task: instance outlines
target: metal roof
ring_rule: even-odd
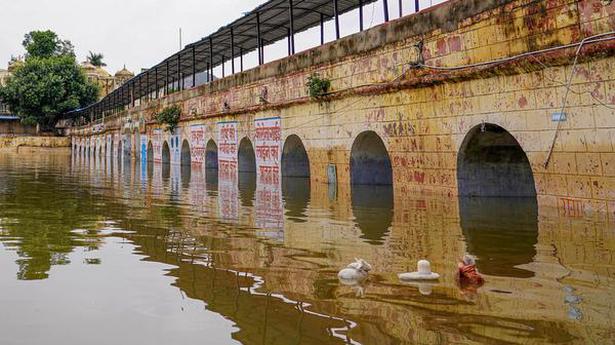
[[[230,60],[257,50],[259,46],[257,37],[261,37],[262,47],[288,38],[291,28],[291,14],[290,7],[292,2],[292,25],[294,34],[301,32],[320,25],[325,21],[336,17],[336,5],[338,16],[378,0],[291,0],[270,0],[263,4],[226,26],[222,27],[212,34],[186,46],[180,51],[170,56],[155,66],[137,75],[115,90],[98,102],[82,109],[77,109],[68,114],[72,114],[90,110],[103,111],[110,110],[117,106],[128,105],[131,101],[131,88],[135,100],[164,87],[167,84],[178,80],[179,74],[184,79],[189,77],[191,86],[193,70],[198,74],[215,68]]]
[[[5,121],[9,121],[20,120],[20,117],[15,115],[0,115],[0,120]]]

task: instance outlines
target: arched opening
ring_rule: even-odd
[[[475,127],[468,133],[462,145],[458,156],[457,165],[458,191],[460,196],[501,197],[536,197],[536,193],[533,175],[529,161],[525,153],[515,138],[503,128],[494,124],[484,124]]]
[[[206,188],[209,190],[215,185],[217,191],[218,167],[218,148],[216,144],[213,139],[210,139],[206,145],[205,162],[205,177],[207,185],[210,185]]]
[[[132,146],[132,136],[130,132],[126,130],[125,134],[122,139],[123,151],[124,155],[123,157],[127,158],[131,156]]]
[[[389,155],[382,139],[374,131],[367,131],[360,134],[355,140],[351,150],[350,169],[351,185],[392,185],[392,167]]]
[[[147,154],[146,152],[147,158],[147,162],[153,162],[154,160],[154,153],[152,141],[149,141],[148,143],[147,150]]]
[[[113,156],[114,150],[114,143],[113,139],[111,139],[110,144],[110,148],[109,155],[112,159]]]
[[[164,141],[162,147],[162,154],[161,156],[162,164],[166,165],[170,165],[170,149],[168,144],[167,141]]]
[[[170,176],[170,164],[171,158],[169,145],[168,145],[167,141],[164,141],[162,148],[162,177],[165,178],[169,178]]]
[[[296,135],[291,135],[286,140],[282,152],[281,164],[282,174],[283,177],[291,177],[310,178],[310,169],[308,156],[304,146],[300,138]]]
[[[188,142],[189,141],[185,139],[182,143],[181,150],[181,165],[190,167],[191,163],[191,155],[190,146]]]
[[[256,173],[256,163],[255,154],[252,143],[246,136],[240,142],[238,153],[238,171],[241,173]]]
[[[212,169],[218,170],[218,148],[215,142],[214,141],[210,139],[207,144],[206,147],[206,157],[205,161],[206,165],[205,165],[207,170]]]
[[[191,161],[192,163],[190,146],[188,140],[184,139],[182,143],[180,154],[181,171],[180,172],[182,181],[185,184],[189,183],[191,176]]]
[[[146,154],[147,170],[147,174],[148,178],[152,178],[153,176],[154,162],[154,154],[153,145],[151,141],[148,141]]]
[[[525,278],[534,276],[533,272],[517,267],[532,262],[536,254],[536,245],[538,237],[538,209],[533,175],[528,158],[516,139],[505,129],[495,124],[485,123],[471,129],[462,143],[458,156],[457,165],[458,188],[460,197],[460,214],[462,230],[466,240],[468,252],[476,256],[478,269],[486,274],[501,276]]]

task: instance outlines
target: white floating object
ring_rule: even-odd
[[[426,260],[420,260],[417,264],[417,272],[402,273],[398,274],[398,278],[403,281],[414,280],[436,280],[440,278],[440,275],[431,271],[430,262]]]
[[[351,263],[347,267],[343,269],[338,272],[338,277],[340,281],[346,285],[351,285],[355,283],[359,282],[365,279],[372,268],[371,265],[362,259],[355,259],[355,262]]]

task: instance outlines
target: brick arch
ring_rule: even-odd
[[[281,163],[281,171],[283,177],[310,177],[310,162],[309,155],[302,139],[297,134],[291,134],[286,137],[282,148]]]
[[[352,145],[350,153],[350,180],[352,185],[393,185],[393,172],[391,160],[389,152],[384,141],[380,135],[374,131],[370,130],[360,133],[355,139]]]
[[[457,158],[457,176],[458,192],[460,196],[513,197],[536,197],[536,187],[532,169],[528,157],[516,138],[511,133],[501,126],[493,123],[482,123],[471,128],[466,135],[458,151]]]

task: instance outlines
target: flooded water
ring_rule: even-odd
[[[615,344],[615,228],[605,221],[539,215],[534,199],[473,199],[439,198],[417,195],[397,195],[385,187],[356,187],[351,190],[325,185],[311,185],[305,178],[285,179],[279,189],[259,186],[251,174],[240,174],[239,181],[218,179],[216,173],[107,159],[88,159],[68,154],[19,155],[1,154],[0,161],[0,331],[3,344],[519,344]],[[476,256],[487,283],[480,288],[458,287],[453,276],[457,259],[466,252]],[[370,262],[374,268],[365,284],[350,286],[338,282],[337,272],[358,256]],[[420,258],[430,259],[434,271],[443,275],[437,283],[407,284],[398,281],[396,273],[412,271]]]

